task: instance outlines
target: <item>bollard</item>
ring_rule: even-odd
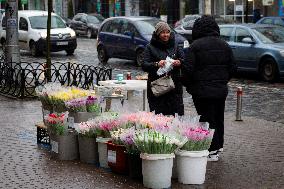
[[[238,87],[237,90],[237,100],[236,115],[236,121],[242,121],[241,115],[242,111],[242,99],[243,91],[242,87]]]

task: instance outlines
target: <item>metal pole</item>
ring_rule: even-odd
[[[236,121],[242,121],[241,115],[242,113],[242,99],[243,91],[242,87],[238,87],[237,90],[237,100],[236,115]]]
[[[18,39],[18,0],[8,0],[6,4],[5,14],[6,20],[6,44],[5,53],[6,55],[5,62],[11,66],[12,66],[12,63],[20,63],[20,53]]]
[[[248,23],[248,0],[246,0],[246,9],[245,22]]]

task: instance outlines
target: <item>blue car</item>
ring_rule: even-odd
[[[255,23],[257,24],[266,24],[275,25],[284,26],[284,17],[264,17],[262,18]]]
[[[146,46],[150,42],[154,29],[155,31],[155,26],[160,20],[156,18],[150,17],[139,16],[135,17],[114,17],[106,19],[101,25],[97,39],[97,46],[98,58],[102,63],[106,63],[109,58],[118,58],[131,60],[135,60],[139,66],[142,64],[143,52]],[[174,32],[179,45],[185,48],[185,49],[189,47],[189,44],[187,40],[179,34],[178,34],[173,30],[171,31]]]
[[[238,71],[245,71],[259,73],[263,80],[268,81],[274,81],[280,77],[284,77],[284,28],[277,26],[273,25],[253,24],[235,24],[233,25],[220,25],[220,30],[221,38],[226,41],[232,49],[237,63]]]

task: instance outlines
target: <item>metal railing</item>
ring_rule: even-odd
[[[46,63],[34,62],[30,63],[26,62],[22,62],[19,64],[14,63],[10,64],[5,64],[3,57],[0,57],[0,94],[21,98],[32,97],[36,96],[35,92],[35,88],[40,85],[44,85],[47,81],[46,76],[47,72]],[[66,86],[75,86],[86,89],[93,89],[96,84],[100,81],[111,79],[112,75],[112,69],[107,67],[99,66],[92,66],[79,64],[68,62],[53,62],[51,66],[51,82],[58,82]]]

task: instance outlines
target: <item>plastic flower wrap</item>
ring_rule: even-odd
[[[119,145],[124,145],[123,141],[121,139],[121,135],[124,131],[124,129],[120,128],[119,129],[114,131],[110,131],[110,134],[112,139],[112,143]]]
[[[96,136],[96,131],[94,125],[93,126],[90,122],[86,121],[88,122],[83,122],[77,125],[79,126],[75,127],[75,129],[80,136],[91,138],[95,138]]]
[[[120,135],[120,139],[123,143],[126,148],[126,150],[128,154],[132,154],[137,155],[135,154],[140,154],[140,152],[134,142],[134,138],[135,134],[136,131],[134,127],[130,127],[132,128],[124,129],[123,131]]]
[[[150,129],[143,129],[145,130],[140,130],[136,132],[134,139],[134,141],[138,149],[141,153],[154,154],[170,154],[174,152],[177,148],[183,145],[182,141],[179,140],[175,137],[165,133],[163,134],[157,131]]]
[[[100,101],[97,97],[93,96],[88,96],[86,99],[86,106],[87,112],[91,112],[100,113],[101,110]]]
[[[78,99],[73,99],[65,102],[65,105],[68,111],[73,112],[86,112],[86,99],[84,98],[76,98]]]
[[[185,129],[181,131],[181,135],[186,137],[188,141],[185,143],[181,149],[183,150],[190,151],[197,151],[208,150],[211,144],[214,132],[214,129],[210,129],[208,130],[201,127],[196,127],[198,128],[185,128]]]
[[[49,114],[49,115],[45,117],[45,120],[52,132],[54,132],[58,135],[62,135],[66,133],[68,128],[67,124],[68,112],[63,112],[65,113],[55,113]]]
[[[89,125],[90,123],[95,129],[97,136],[103,137],[106,138],[110,137],[110,131],[115,130],[117,129],[119,125],[117,119],[119,114],[111,112],[107,112],[105,113],[104,113],[94,119],[89,121]]]

